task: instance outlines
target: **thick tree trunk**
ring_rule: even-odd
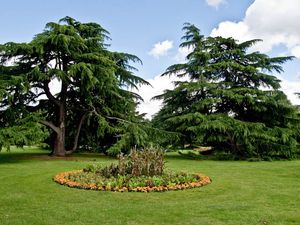
[[[65,156],[66,153],[65,148],[65,126],[64,121],[61,121],[59,127],[59,131],[56,135],[54,146],[53,156]]]
[[[56,134],[54,144],[54,148],[52,152],[51,151],[51,155],[56,156],[65,156],[66,154],[65,143],[65,129],[66,105],[67,91],[68,85],[66,81],[62,80],[61,89],[61,93],[60,91],[59,97],[54,97],[50,91],[49,86],[49,84],[50,80],[44,82],[42,87],[48,99],[58,107],[57,116],[57,123],[55,126],[52,122],[44,121],[40,121],[40,123],[45,125],[51,128]],[[67,71],[67,65],[63,63],[60,57],[60,53],[58,53],[57,63],[56,67],[57,65],[61,71]]]
[[[65,156],[66,152],[65,151],[65,138],[62,131],[61,131],[56,135],[55,144],[54,142],[54,147],[52,155],[55,156]]]
[[[62,116],[60,116],[60,121],[59,126],[55,126],[53,123],[46,121],[40,121],[40,123],[47,126],[53,130],[55,132],[54,147],[50,155],[55,156],[64,156],[66,155],[65,144],[65,116],[63,112]],[[64,109],[63,111],[64,112]]]
[[[59,126],[55,126],[52,122],[44,121],[40,121],[40,123],[47,126],[52,129],[55,133],[54,146],[52,151],[49,155],[56,156],[64,156],[70,154],[71,154],[77,149],[79,140],[80,132],[85,119],[87,117],[88,113],[83,114],[79,122],[76,134],[74,138],[73,147],[72,149],[67,151],[65,148],[65,107],[60,105],[59,110]]]
[[[54,145],[53,156],[64,156],[66,155],[65,144],[65,104],[63,103],[59,105],[58,120],[58,132],[56,132],[56,136]]]

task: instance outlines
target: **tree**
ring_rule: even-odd
[[[280,82],[276,77],[269,74],[271,72],[283,72],[281,65],[285,62],[293,59],[293,57],[277,57],[273,58],[258,52],[247,53],[248,48],[261,40],[252,40],[240,43],[231,38],[215,37],[204,37],[198,28],[190,24],[186,24],[183,29],[185,33],[181,47],[189,48],[191,52],[187,57],[187,63],[171,65],[163,75],[175,75],[179,77],[187,77],[188,81],[176,82],[175,90],[166,90],[162,95],[154,97],[163,100],[163,107],[154,119],[155,126],[184,134],[180,144],[210,145],[219,150],[224,150],[239,157],[260,157],[269,156],[290,158],[294,156],[296,150],[297,142],[294,137],[294,130],[290,128],[297,122],[296,108],[292,106],[283,92],[279,90]]]
[[[135,116],[135,99],[140,97],[134,93],[127,91],[126,87],[136,87],[140,84],[148,84],[145,80],[133,74],[135,68],[130,66],[130,62],[140,63],[141,61],[136,56],[125,53],[113,52],[109,51],[105,42],[108,38],[108,32],[97,23],[82,23],[66,16],[57,23],[49,22],[42,33],[36,35],[30,43],[7,43],[0,46],[0,80],[5,81],[1,87],[1,110],[4,114],[10,110],[14,112],[17,118],[34,112],[40,115],[39,123],[48,127],[53,133],[53,155],[62,156],[73,152],[77,149],[81,130],[85,126],[85,131],[100,136],[109,133],[117,132],[116,119],[127,119]],[[56,94],[51,91],[49,85],[52,80],[59,80],[61,89]],[[66,138],[68,142],[70,149],[66,149]],[[8,125],[14,121],[6,121]],[[73,141],[70,141],[72,135]]]
[[[15,119],[13,123],[11,123],[9,127],[6,126],[6,122],[7,116],[9,117],[13,116],[14,118],[14,113],[6,113],[6,115],[1,115],[1,118],[4,118],[4,120],[1,120],[0,133],[0,152],[3,146],[9,150],[12,144],[16,146],[21,147],[25,145],[32,145],[41,143],[49,133],[46,131],[37,123],[38,115],[33,114],[24,116],[25,117]]]

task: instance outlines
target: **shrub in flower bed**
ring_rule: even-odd
[[[117,165],[113,164],[109,166],[103,167],[95,165],[90,165],[82,170],[72,171],[60,173],[55,176],[53,180],[58,183],[72,187],[87,189],[124,192],[125,191],[145,192],[175,190],[199,187],[211,183],[210,177],[198,174],[193,174],[168,172],[164,172],[164,155],[162,150],[156,148],[150,147],[141,151],[133,150],[130,155],[126,156],[120,155],[119,160]]]

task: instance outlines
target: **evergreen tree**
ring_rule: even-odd
[[[223,150],[231,153],[239,157],[260,157],[269,156],[290,158],[294,156],[297,144],[292,127],[297,122],[296,109],[291,104],[284,93],[279,90],[280,82],[275,76],[268,74],[274,71],[279,73],[283,71],[281,65],[287,61],[292,60],[293,57],[278,57],[272,58],[264,54],[257,52],[248,53],[247,49],[261,40],[252,40],[240,43],[231,38],[215,37],[204,37],[198,28],[190,24],[186,24],[183,29],[185,33],[182,39],[184,40],[180,47],[190,48],[191,52],[187,57],[187,63],[171,65],[163,75],[175,75],[179,77],[187,77],[189,81],[177,82],[174,90],[166,90],[162,95],[154,97],[163,100],[163,107],[153,120],[154,124],[158,127],[179,132],[184,134],[180,144],[211,145],[217,150]]]
[[[130,117],[135,117],[135,99],[140,96],[126,90],[126,87],[136,87],[140,84],[148,84],[146,81],[134,74],[134,67],[130,66],[129,62],[141,62],[136,56],[128,54],[108,51],[105,42],[108,38],[108,32],[97,23],[81,23],[69,17],[65,17],[58,23],[49,22],[43,32],[37,35],[30,43],[7,43],[0,46],[0,76],[1,82],[0,91],[2,115],[13,112],[14,118],[8,119],[1,116],[1,120],[6,122],[2,125],[3,129],[12,126],[15,118],[21,118],[34,112],[39,114],[37,121],[52,130],[53,144],[53,155],[63,156],[76,150],[79,142],[81,130],[84,129],[86,136],[102,137],[106,135],[111,135],[122,132],[116,125],[115,117],[130,121]],[[61,86],[57,95],[51,92],[49,84],[54,80],[58,80]]]

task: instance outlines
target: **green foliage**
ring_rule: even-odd
[[[14,121],[13,125],[9,126],[5,126],[5,123],[1,123],[2,125],[0,128],[0,152],[3,146],[9,150],[11,145],[16,145],[14,146],[22,147],[25,145],[35,145],[41,143],[47,137],[48,133],[41,125],[36,122],[41,118],[36,114],[30,114],[32,115],[28,115],[23,118],[19,118]]]
[[[108,38],[109,33],[97,23],[82,23],[66,16],[57,23],[51,22],[47,24],[45,30],[35,36],[30,43],[7,43],[0,46],[0,108],[3,113],[13,111],[17,119],[23,115],[44,110],[42,115],[43,123],[53,132],[47,142],[54,148],[54,154],[61,155],[75,151],[78,146],[84,146],[88,149],[94,147],[94,143],[104,142],[107,146],[111,146],[118,141],[114,137],[127,132],[111,117],[133,122],[136,116],[135,109],[137,100],[141,97],[127,89],[136,88],[141,84],[149,84],[133,73],[137,70],[129,63],[141,63],[138,57],[126,53],[109,51],[105,42]],[[50,92],[50,82],[54,80],[60,82],[60,89],[56,95]],[[13,119],[7,120],[8,126],[12,126]]]
[[[147,187],[164,186],[171,185],[184,184],[190,182],[195,182],[199,179],[197,175],[182,173],[166,173],[159,176],[148,176],[144,175],[140,176],[122,175],[106,177],[102,176],[98,173],[86,172],[81,173],[71,174],[66,178],[72,181],[81,183],[82,185],[95,184],[98,186],[108,187],[112,189],[124,188],[125,187],[129,189],[140,187]]]
[[[118,123],[118,127],[123,131],[118,137],[118,141],[107,150],[107,153],[110,155],[115,156],[121,153],[128,153],[132,147],[137,148],[146,148],[150,145],[163,145],[170,142],[178,140],[179,134],[175,132],[171,132],[160,129],[154,128],[150,122],[140,117],[136,117],[133,122],[129,121],[119,120]]]
[[[299,140],[296,128],[300,123],[299,116],[296,107],[292,106],[283,92],[279,90],[281,82],[269,72],[283,73],[282,64],[294,57],[277,57],[273,58],[258,52],[249,53],[247,49],[260,40],[252,40],[240,43],[231,38],[213,37],[204,37],[194,25],[186,24],[183,29],[186,33],[183,37],[184,42],[179,46],[190,48],[191,52],[187,57],[187,63],[171,65],[163,75],[175,75],[179,77],[187,77],[188,81],[177,81],[174,90],[167,90],[161,95],[154,98],[163,100],[163,107],[153,120],[154,126],[159,128],[177,132],[182,135],[176,145],[182,145],[186,144],[212,146],[217,150],[231,154],[239,158],[258,157],[291,158],[295,157]]]

